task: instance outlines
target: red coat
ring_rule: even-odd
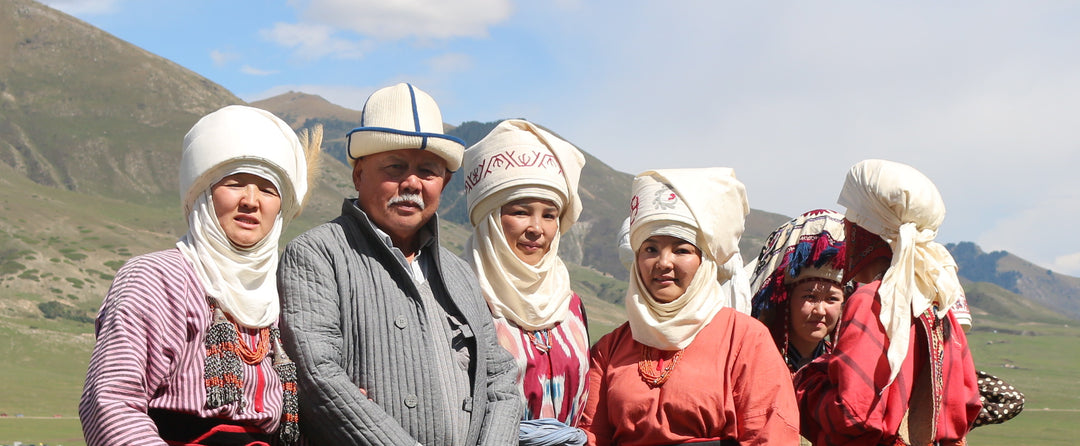
[[[981,408],[974,365],[964,333],[951,312],[934,326],[933,317],[913,318],[908,353],[894,382],[886,388],[890,371],[886,356],[887,341],[880,319],[880,299],[877,293],[880,281],[862,286],[846,301],[839,335],[832,352],[816,359],[797,373],[794,382],[801,415],[801,434],[816,445],[895,445],[906,412],[911,409],[908,419],[910,430],[920,429],[934,441],[960,440],[965,437]],[[924,393],[917,392],[913,400],[913,384],[921,380]],[[934,344],[941,354],[931,354]],[[942,337],[935,343],[935,331]]]

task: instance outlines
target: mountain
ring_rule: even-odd
[[[981,282],[995,285],[1003,290],[1025,298],[1052,309],[1072,319],[1080,319],[1080,278],[1059,274],[1034,264],[1005,251],[984,252],[971,241],[945,245],[959,265],[959,275],[968,281],[977,283]]]
[[[11,0],[0,3],[0,161],[36,183],[89,194],[114,197],[147,204],[165,199],[176,201],[178,146],[184,134],[200,116],[225,105],[244,102],[220,86],[191,71],[112,36],[77,19],[29,0]]]
[[[201,76],[59,12],[29,0],[0,1],[0,336],[8,341],[0,343],[0,413],[73,417],[93,337],[92,320],[117,268],[133,256],[170,247],[186,229],[180,210],[176,173],[183,135],[199,117],[225,105],[244,102],[228,91]],[[610,167],[581,147],[588,158],[580,190],[585,207],[581,220],[568,235],[562,249],[575,286],[588,308],[593,339],[624,321],[622,303],[627,274],[617,259],[615,235],[624,217],[632,176]],[[1047,271],[1004,251],[984,253],[973,244],[960,243],[953,248],[977,322],[985,319],[994,330],[1054,324],[1069,337],[1066,317],[1080,318],[1080,279]],[[297,128],[318,123],[325,126],[325,155],[311,199],[303,214],[287,229],[285,240],[337,215],[343,198],[355,195],[345,159],[345,134],[358,125],[360,114],[313,95],[295,92],[253,103],[277,114]],[[460,253],[469,235],[460,175],[453,178],[442,199],[442,244]],[[770,232],[789,217],[756,209],[751,212],[741,246],[744,261],[752,260]],[[444,128],[472,144],[484,136],[496,123],[470,121]]]

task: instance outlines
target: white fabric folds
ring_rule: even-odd
[[[701,169],[676,169],[648,171],[638,175],[634,180],[631,201],[629,239],[635,253],[644,240],[653,235],[670,235],[693,243],[702,253],[701,265],[684,294],[671,302],[661,303],[651,297],[641,280],[636,261],[631,263],[631,279],[626,298],[628,319],[634,339],[643,344],[663,350],[683,350],[723,307],[732,307],[745,314],[750,312],[750,287],[738,246],[749,210],[744,185],[735,178],[734,171],[728,168],[705,168]]]
[[[505,318],[528,332],[549,329],[567,318],[572,293],[569,274],[558,253],[561,236],[575,223],[582,209],[577,192],[578,179],[585,162],[583,154],[570,144],[529,122],[520,120],[508,120],[502,122],[482,140],[465,151],[463,162],[468,208],[474,231],[465,248],[465,258],[474,268],[484,296],[494,317]],[[511,248],[502,229],[500,208],[504,205],[526,197],[551,201],[560,209],[559,228],[552,238],[548,252],[536,265],[531,265],[518,258]]]
[[[278,241],[283,228],[300,210],[300,203],[307,190],[307,166],[304,151],[296,135],[289,126],[269,112],[247,106],[227,106],[200,119],[185,136],[180,172],[181,190],[189,230],[176,244],[193,268],[209,297],[240,325],[251,328],[267,327],[278,320],[279,302],[276,286],[276,272],[278,261]],[[269,234],[250,248],[238,248],[228,239],[217,219],[212,200],[211,187],[223,178],[236,173],[250,173],[274,182],[281,196],[281,209]]]
[[[884,239],[891,247],[893,254],[890,266],[883,278],[878,292],[881,300],[880,320],[889,339],[887,355],[890,368],[890,384],[897,375],[907,353],[912,319],[932,307],[938,319],[944,317],[964,293],[958,278],[956,262],[944,246],[934,241],[937,231],[945,216],[945,206],[938,190],[931,180],[914,168],[900,163],[882,160],[866,160],[856,164],[850,169],[837,202],[846,207],[845,218]]]

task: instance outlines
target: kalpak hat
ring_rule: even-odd
[[[347,133],[347,147],[350,166],[355,166],[356,160],[366,155],[402,149],[413,149],[428,150],[444,159],[450,172],[460,168],[464,150],[464,140],[444,134],[442,116],[437,104],[431,96],[411,84],[400,83],[375,91],[366,101],[362,113],[360,126]]]

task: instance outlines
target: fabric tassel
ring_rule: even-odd
[[[826,255],[830,246],[830,238],[827,236],[819,236],[813,243],[812,255],[811,259],[816,265],[821,266],[821,258]]]
[[[212,304],[213,321],[207,331],[205,341],[206,355],[204,374],[208,408],[216,408],[239,401],[242,408],[244,406],[241,377],[243,372],[240,358],[236,352],[239,339],[234,327],[218,306]]]
[[[281,382],[283,394],[281,419],[279,429],[279,436],[283,444],[289,445],[296,444],[299,438],[297,378],[296,366],[287,355],[282,347],[280,340],[280,334],[278,328],[273,328],[271,332],[274,353],[273,366],[278,375]]]
[[[839,243],[836,256],[832,260],[831,266],[835,269],[842,269],[846,267],[847,245],[846,243]]]
[[[827,263],[828,263],[835,258],[838,251],[837,247],[827,246],[822,251],[817,254],[817,258],[814,263],[814,268],[820,268]]]
[[[788,275],[792,277],[798,277],[800,274],[802,269],[808,262],[812,254],[813,244],[808,242],[798,242],[790,255],[790,260],[788,261],[789,269]]]

